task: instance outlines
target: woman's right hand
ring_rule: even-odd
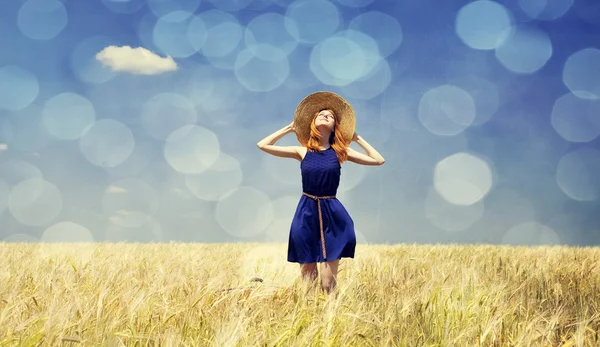
[[[286,132],[290,133],[291,132],[295,132],[294,124],[293,120],[289,125],[284,128],[286,131]]]

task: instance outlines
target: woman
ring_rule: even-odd
[[[383,165],[384,159],[380,154],[355,132],[355,118],[353,108],[339,95],[329,92],[317,92],[306,97],[298,106],[292,123],[261,140],[257,145],[264,152],[280,157],[293,158],[300,161],[303,192],[294,215],[290,230],[288,249],[288,261],[300,263],[301,278],[314,283],[318,276],[316,263],[321,263],[321,289],[329,294],[335,289],[338,266],[340,258],[354,258],[356,239],[353,220],[339,200],[335,196],[340,181],[341,163],[348,161],[363,165]],[[278,146],[274,145],[282,136],[295,132],[301,146]],[[354,141],[365,151],[366,155],[347,147]]]

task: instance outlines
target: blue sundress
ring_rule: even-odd
[[[315,152],[308,150],[300,165],[303,191],[296,209],[290,228],[288,248],[288,261],[302,264],[320,262],[328,262],[343,258],[354,258],[356,243],[356,238],[353,220],[343,205],[335,196],[339,185],[341,174],[341,166],[334,149],[330,147],[327,149]]]

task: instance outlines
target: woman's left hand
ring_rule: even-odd
[[[353,135],[352,141],[356,142],[358,139],[358,134],[355,132]]]

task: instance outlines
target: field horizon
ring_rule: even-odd
[[[0,249],[0,345],[100,345],[123,346],[137,345],[186,346],[311,346],[315,345],[374,346],[453,345],[516,346],[520,345],[577,346],[598,346],[600,323],[600,276],[596,270],[600,262],[600,247],[563,245],[549,246],[521,246],[477,244],[358,244],[355,259],[344,258],[340,261],[337,292],[329,297],[316,287],[308,288],[299,281],[299,265],[286,262],[286,243],[128,243],[97,242],[93,243],[2,243]]]

